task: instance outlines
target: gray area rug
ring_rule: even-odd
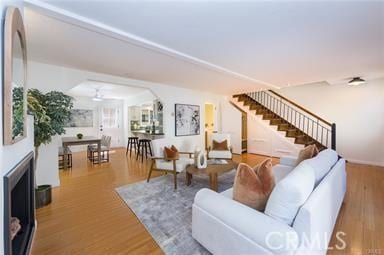
[[[186,186],[185,173],[178,174],[178,188],[174,192],[173,175],[169,174],[159,177],[151,179],[149,183],[145,181],[123,186],[116,189],[117,192],[127,205],[136,215],[162,249],[165,254],[181,254],[185,255],[192,254],[211,254],[195,240],[194,240],[191,233],[192,213],[192,204],[196,192],[203,188],[209,187],[208,176],[193,176],[192,183],[190,186]],[[219,176],[219,192],[227,189],[233,186],[235,171],[233,170]]]

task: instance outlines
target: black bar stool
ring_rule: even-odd
[[[147,157],[148,149],[151,156],[152,156],[151,144],[151,140],[149,139],[139,139],[138,148],[138,150],[136,156],[136,160],[138,160],[140,154],[141,156],[141,162],[143,162],[144,154],[147,159]],[[141,148],[141,153],[140,151]]]
[[[126,150],[126,154],[127,156],[129,150],[129,154],[131,157],[132,149],[133,147],[137,154],[137,152],[139,148],[139,138],[137,137],[128,137],[127,149]]]

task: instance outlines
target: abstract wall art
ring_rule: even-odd
[[[93,110],[83,109],[72,109],[70,118],[66,126],[67,127],[93,127]]]
[[[175,136],[182,136],[199,135],[200,133],[200,106],[196,105],[179,104],[175,104]]]

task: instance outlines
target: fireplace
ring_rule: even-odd
[[[34,166],[33,153],[31,152],[9,172],[4,177],[4,245],[5,255],[29,254],[35,229],[35,211],[34,188]]]

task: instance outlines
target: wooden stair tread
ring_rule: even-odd
[[[314,139],[309,135],[305,134],[302,130],[293,126],[286,120],[282,118],[249,96],[245,94],[237,94],[232,97],[236,98],[238,102],[243,102],[243,105],[251,110],[255,111],[255,115],[262,115],[262,120],[269,120],[269,124],[272,126],[277,126],[277,130],[285,132],[285,136],[288,138],[294,138],[294,144],[301,144],[306,146],[312,144],[316,144],[319,150],[325,149],[326,147]]]

